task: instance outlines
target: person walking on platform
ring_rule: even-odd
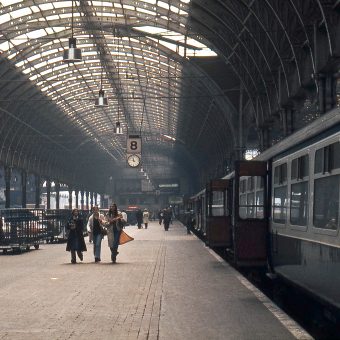
[[[145,210],[144,208],[143,217],[143,222],[145,226],[145,229],[147,229],[149,221],[149,213],[146,208]]]
[[[98,206],[94,206],[92,209],[92,213],[88,220],[87,225],[87,230],[89,237],[89,242],[91,243],[93,240],[93,217],[96,212],[98,212],[99,214],[99,219],[103,221],[104,219],[104,215],[100,214],[99,212],[99,208]]]
[[[163,215],[164,227],[165,231],[168,231],[171,220],[171,213],[170,209],[164,209]]]
[[[138,229],[141,229],[142,228],[143,218],[143,211],[142,213],[141,209],[137,209],[139,210],[136,213],[136,217],[137,221]]]
[[[158,215],[159,225],[163,224],[162,223],[163,218],[163,214],[162,210],[159,210]]]
[[[71,251],[71,263],[76,263],[76,253],[81,261],[83,261],[83,254],[82,252],[87,250],[83,234],[83,229],[84,225],[83,220],[79,214],[78,209],[73,209],[71,218],[67,224],[67,228],[69,231],[67,242],[66,251]]]
[[[125,225],[126,225],[128,221],[127,214],[125,210],[122,210],[121,213],[123,218],[125,222],[124,226],[123,224],[123,229],[125,229]]]
[[[107,217],[108,226],[107,229],[108,245],[111,251],[111,261],[116,264],[116,257],[118,254],[119,239],[123,226],[126,222],[123,218],[121,214],[118,213],[118,210],[116,204],[112,204],[110,207]]]
[[[186,215],[185,217],[185,221],[187,230],[187,234],[191,234],[191,230],[193,225],[193,216],[191,212],[190,208],[188,208],[185,214]]]
[[[99,212],[95,212],[93,215],[92,227],[93,239],[93,248],[95,260],[95,262],[100,262],[101,260],[101,244],[103,237],[102,229],[102,225],[103,221],[100,218]]]

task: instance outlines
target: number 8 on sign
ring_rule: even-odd
[[[130,136],[127,141],[127,153],[130,154],[140,154],[141,152],[141,138],[138,136],[135,137],[135,136],[132,137]]]

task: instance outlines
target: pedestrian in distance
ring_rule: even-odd
[[[136,213],[136,217],[137,221],[138,229],[141,229],[142,228],[143,218],[143,211],[142,213],[141,209],[138,209]]]
[[[190,208],[188,208],[185,215],[186,221],[185,220],[187,230],[187,234],[191,234],[192,227],[193,225],[193,216],[191,211]]]
[[[118,210],[116,204],[112,204],[110,207],[107,217],[107,229],[108,245],[111,251],[111,259],[112,263],[116,263],[116,258],[118,254],[119,238],[124,225],[126,222],[123,218],[122,214],[118,212]]]
[[[69,231],[67,242],[66,251],[71,251],[71,263],[76,264],[76,253],[81,261],[83,261],[83,251],[87,251],[87,250],[83,234],[83,230],[84,226],[83,220],[79,213],[78,209],[72,209],[72,215],[66,226]]]
[[[169,209],[164,209],[163,213],[163,217],[164,227],[165,231],[168,231],[171,220],[171,210]]]
[[[159,210],[158,215],[159,225],[163,224],[162,223],[163,218],[163,214],[162,210]]]
[[[3,220],[0,216],[0,244],[4,244],[5,242],[5,234],[3,228]]]
[[[146,208],[145,210],[144,208],[143,217],[143,221],[145,228],[146,229],[147,229],[149,221],[149,213]]]
[[[125,210],[122,210],[121,212],[122,216],[125,221],[125,223],[123,227],[123,229],[125,229],[125,225],[128,223],[128,219],[127,214]]]

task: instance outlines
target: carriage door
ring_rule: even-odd
[[[229,181],[225,179],[216,179],[209,182],[206,189],[206,242],[209,247],[227,247],[231,245],[231,218],[227,204],[228,200],[228,195],[227,190]]]
[[[266,179],[267,171],[267,167],[266,162],[254,161],[236,161],[235,166],[234,197],[233,223],[234,255],[236,264],[240,266],[261,266],[266,264],[267,254],[268,220],[267,215],[267,183]]]

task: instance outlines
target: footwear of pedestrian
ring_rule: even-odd
[[[102,260],[99,258],[95,258],[95,262],[100,262]]]
[[[77,263],[76,260],[71,260],[72,265],[73,264],[76,264]]]
[[[83,254],[81,252],[78,256],[81,261],[83,261]]]

